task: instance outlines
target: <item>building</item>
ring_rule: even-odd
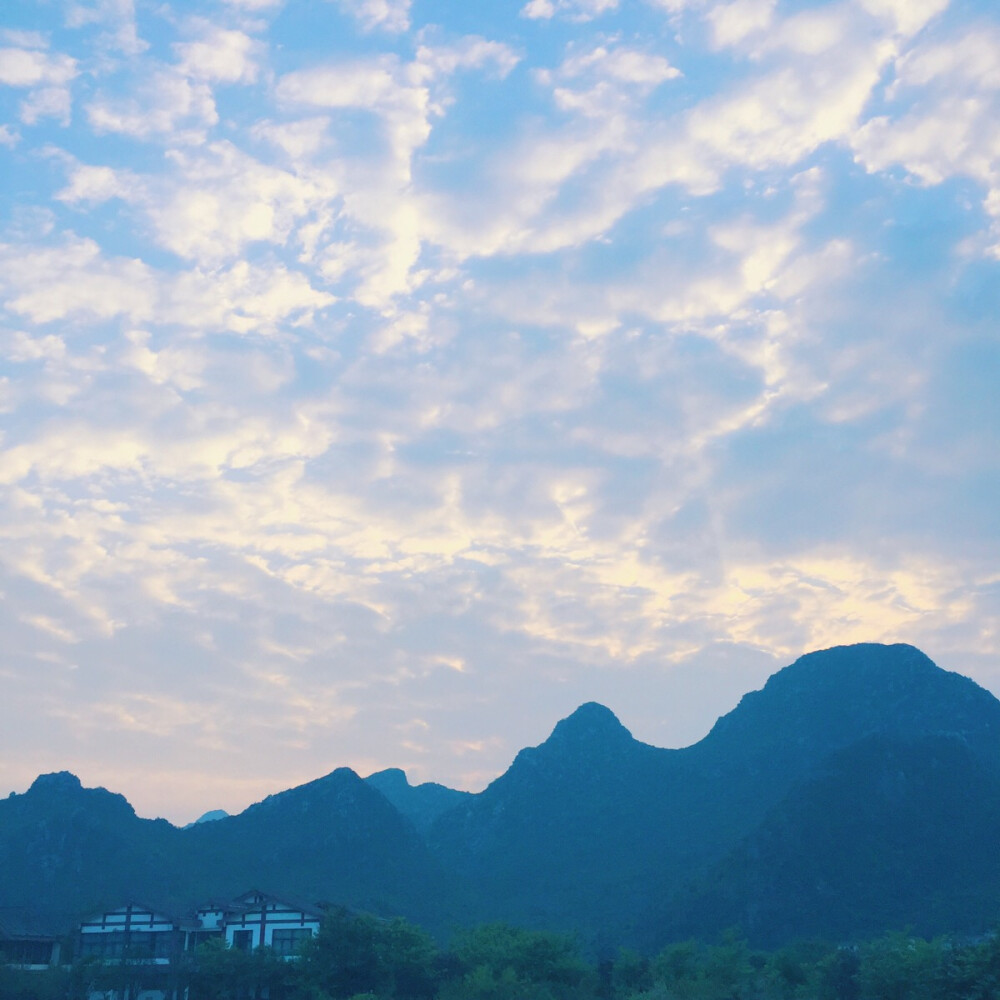
[[[81,923],[78,933],[77,958],[93,958],[107,961],[128,960],[154,965],[169,965],[185,947],[185,933],[178,921],[147,906],[134,903],[97,914]]]
[[[174,1000],[184,994],[182,971],[191,969],[198,946],[214,939],[224,941],[229,948],[250,952],[264,946],[285,959],[293,959],[304,942],[318,933],[323,913],[316,907],[280,899],[253,889],[227,904],[207,903],[186,918],[178,918],[136,902],[95,914],[78,926],[76,957],[94,962],[93,983],[87,991],[92,1000]],[[267,996],[266,990],[253,995]]]
[[[304,941],[318,934],[322,915],[318,908],[299,903],[290,903],[252,889],[235,900],[222,912],[220,924],[228,946],[242,950],[251,951],[259,947],[270,947],[276,954],[286,957],[295,956]]]
[[[40,925],[25,910],[10,908],[0,908],[0,963],[28,970],[44,969],[59,963],[60,956],[60,944],[57,936],[51,930]]]
[[[229,947],[245,951],[266,947],[285,957],[295,956],[304,941],[318,934],[322,916],[322,910],[306,904],[290,902],[252,889],[227,904],[210,903],[198,908],[189,918],[183,919],[170,916],[145,905],[133,903],[94,915],[80,924],[77,939],[77,957],[113,961],[126,959],[147,964],[169,965],[183,952],[193,951],[201,944],[213,938],[223,938]]]

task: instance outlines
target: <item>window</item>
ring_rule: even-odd
[[[6,962],[11,964],[32,965],[48,965],[52,959],[53,945],[51,941],[18,940],[0,942],[0,957]]]
[[[271,941],[271,947],[278,956],[291,956],[297,954],[303,942],[312,937],[312,931],[308,928],[296,928],[292,929],[274,929]]]
[[[249,951],[252,949],[252,944],[253,934],[252,930],[236,930],[233,934],[232,947],[238,950]]]

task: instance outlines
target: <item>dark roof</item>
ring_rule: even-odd
[[[170,913],[159,907],[153,906],[141,901],[132,899],[116,905],[89,912],[79,923],[92,923],[95,919],[107,914],[120,912],[130,907],[134,909],[148,912],[165,919],[176,925],[182,923],[175,914]]]
[[[251,889],[236,898],[224,907],[226,913],[239,912],[246,912],[255,908],[257,903],[242,902],[249,896],[261,896],[266,902],[281,904],[315,918],[321,918],[325,911],[318,906],[285,896],[278,896],[256,889]]]
[[[0,907],[0,939],[7,940],[54,940],[59,936],[52,927],[41,923],[35,915],[22,908]]]

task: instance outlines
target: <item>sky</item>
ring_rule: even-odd
[[[606,703],[639,738],[660,746],[688,746],[770,674],[806,651],[854,641],[908,642],[1000,694],[1000,16],[993,0],[257,0],[8,0],[0,17],[0,792],[25,790],[38,773],[65,769],[126,795],[140,814],[185,822],[214,807],[231,811],[343,765],[479,790],[583,701]]]

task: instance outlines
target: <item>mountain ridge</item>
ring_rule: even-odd
[[[930,932],[982,926],[990,906],[1000,913],[1000,859],[994,858],[1000,822],[991,806],[976,806],[976,795],[1000,787],[1000,701],[966,677],[941,669],[911,645],[857,644],[809,653],[774,674],[760,690],[749,693],[698,742],[680,750],[638,742],[610,709],[588,701],[557,723],[542,744],[521,749],[508,769],[477,794],[427,782],[413,787],[402,770],[392,768],[362,778],[347,767],[267,797],[238,814],[179,829],[162,820],[141,820],[123,797],[103,789],[87,789],[68,771],[39,776],[26,793],[0,801],[0,865],[5,872],[28,873],[0,883],[0,905],[43,904],[49,915],[68,922],[90,906],[119,904],[125,895],[175,909],[241,892],[248,886],[414,919],[440,933],[457,923],[502,919],[529,926],[575,931],[595,949],[628,943],[650,949],[693,928],[708,935],[737,920],[762,940],[776,941],[801,926],[843,935],[901,914],[864,891],[865,877],[880,887],[907,870],[879,856],[879,844],[903,858],[934,858],[936,882],[900,888]],[[967,811],[967,858],[948,859],[948,832],[934,804],[934,793]],[[906,760],[912,778],[897,803],[915,832],[900,828],[892,803],[868,773],[889,774],[892,760]],[[825,817],[856,817],[859,825],[845,845],[824,835]],[[864,900],[865,913],[853,914],[830,902],[848,895]],[[940,760],[952,761],[957,798],[943,782]],[[814,845],[829,857],[796,858],[794,845]],[[825,895],[800,888],[811,879],[833,887]],[[868,800],[852,801],[863,787]]]

